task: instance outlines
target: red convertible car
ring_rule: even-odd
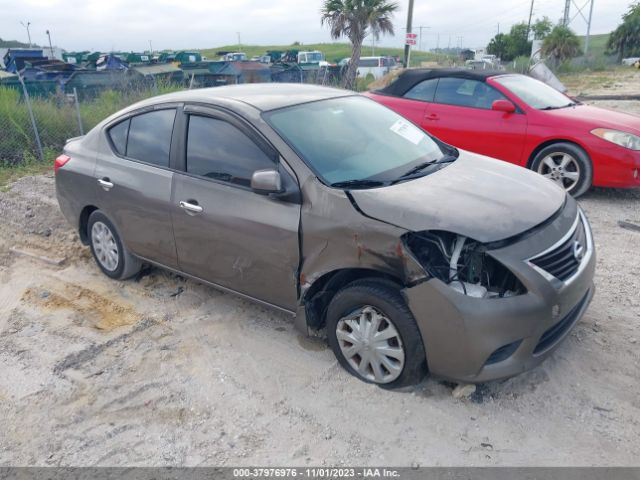
[[[616,187],[640,187],[640,117],[585,105],[528,76],[501,72],[453,69],[414,69],[405,71],[392,83],[384,89],[367,93],[369,97],[389,107],[412,121],[434,136],[456,147],[499,159],[532,169],[554,181],[575,197],[584,194],[591,186]]]

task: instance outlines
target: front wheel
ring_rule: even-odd
[[[386,388],[397,388],[418,383],[426,373],[426,358],[421,336],[412,314],[399,292],[390,284],[374,280],[364,280],[351,283],[338,292],[332,300],[327,311],[327,332],[329,344],[340,364],[351,374],[368,383],[374,383]]]
[[[586,152],[576,145],[565,142],[560,142],[548,146],[542,149],[534,158],[531,165],[531,169],[542,175],[555,183],[571,195],[576,198],[585,193],[591,186],[593,173],[591,162]]]

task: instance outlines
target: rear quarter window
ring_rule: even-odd
[[[127,139],[130,121],[128,118],[127,120],[123,121],[112,127],[108,131],[108,135],[110,139],[113,146],[118,154],[122,155],[126,155],[126,149]]]
[[[430,102],[433,102],[435,94],[439,79],[435,78],[435,79],[424,80],[413,87],[408,91],[404,95],[405,98]]]
[[[360,67],[378,67],[379,65],[379,60],[376,58],[372,59],[360,59],[358,65]]]

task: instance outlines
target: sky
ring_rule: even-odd
[[[27,30],[20,24],[30,22],[31,42],[43,45],[48,45],[46,30],[50,30],[53,44],[69,50],[112,50],[135,51],[148,50],[150,40],[154,50],[208,48],[238,43],[238,32],[241,44],[262,45],[288,45],[296,41],[304,43],[332,42],[328,29],[319,23],[322,0],[141,0],[0,0],[0,38],[27,42]],[[462,0],[450,1],[414,0],[414,32],[418,32],[417,26],[423,26],[421,44],[423,51],[440,46],[482,48],[498,31],[507,32],[512,24],[528,19],[531,0]],[[591,33],[608,33],[618,25],[631,0],[595,0]],[[395,35],[381,38],[375,45],[402,47],[408,0],[397,0],[400,8],[394,17]],[[555,22],[561,18],[565,0],[534,0],[534,18],[546,15]],[[588,5],[588,0],[572,0],[571,16],[577,16],[570,26],[579,34],[585,34],[587,24],[578,14],[578,6]]]

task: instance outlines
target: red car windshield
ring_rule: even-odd
[[[568,107],[576,104],[570,98],[544,83],[531,77],[520,75],[507,75],[494,78],[493,80],[506,88],[533,108],[541,110],[548,110]]]

